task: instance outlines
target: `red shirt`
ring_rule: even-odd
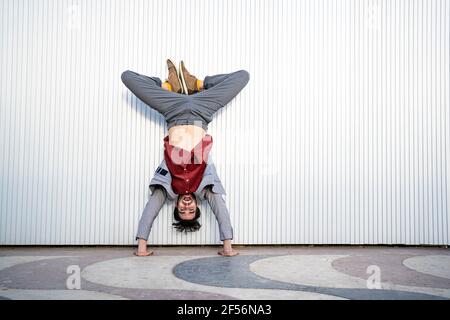
[[[190,151],[169,144],[169,136],[167,135],[164,139],[164,157],[168,168],[172,177],[172,188],[176,194],[186,194],[195,192],[200,184],[207,164],[208,154],[212,147],[212,136],[206,134],[200,142]]]

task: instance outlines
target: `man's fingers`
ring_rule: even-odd
[[[226,253],[223,251],[219,251],[218,254],[224,256],[235,256],[239,254],[240,253],[236,251],[228,252],[230,253]]]

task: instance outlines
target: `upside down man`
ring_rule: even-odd
[[[180,231],[196,231],[201,227],[198,221],[200,216],[199,201],[207,200],[218,222],[223,249],[217,253],[226,256],[233,256],[239,253],[232,249],[233,231],[228,210],[222,196],[225,192],[209,152],[212,148],[213,138],[207,133],[208,125],[215,113],[229,102],[245,87],[249,80],[249,72],[241,70],[226,74],[207,76],[202,81],[189,73],[181,60],[179,69],[168,59],[168,77],[163,83],[158,77],[151,77],[129,70],[123,72],[121,78],[126,87],[147,105],[162,114],[167,122],[168,134],[163,138],[164,150],[164,159],[158,167],[149,185],[151,195],[142,213],[136,236],[138,244],[137,256],[148,256],[154,253],[147,250],[147,242],[154,220],[167,199],[176,201],[174,212],[174,227]]]

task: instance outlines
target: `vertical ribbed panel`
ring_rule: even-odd
[[[201,77],[247,68],[251,76],[248,86],[229,105],[218,112],[208,128],[214,138],[213,157],[227,193],[226,198],[235,231],[235,243],[248,244],[401,244],[449,244],[450,151],[449,72],[450,3],[446,0],[324,0],[318,1],[276,0],[95,0],[0,0],[0,244],[133,244],[138,221],[149,195],[148,184],[162,157],[162,140],[166,133],[165,120],[129,92],[119,78],[126,69],[166,78],[165,59],[184,60],[189,70]],[[202,230],[193,234],[180,234],[172,229],[172,204],[165,205],[154,225],[149,242],[153,244],[208,244],[220,242],[216,222],[207,204],[203,202]]]

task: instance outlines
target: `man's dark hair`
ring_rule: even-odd
[[[196,213],[194,219],[190,220],[182,220],[180,217],[179,211],[177,207],[175,207],[174,210],[173,215],[174,213],[174,218],[177,222],[172,224],[177,230],[181,232],[185,231],[187,234],[188,230],[190,232],[194,232],[199,230],[201,226],[201,225],[198,221],[201,215],[201,212],[198,206],[196,209]]]

